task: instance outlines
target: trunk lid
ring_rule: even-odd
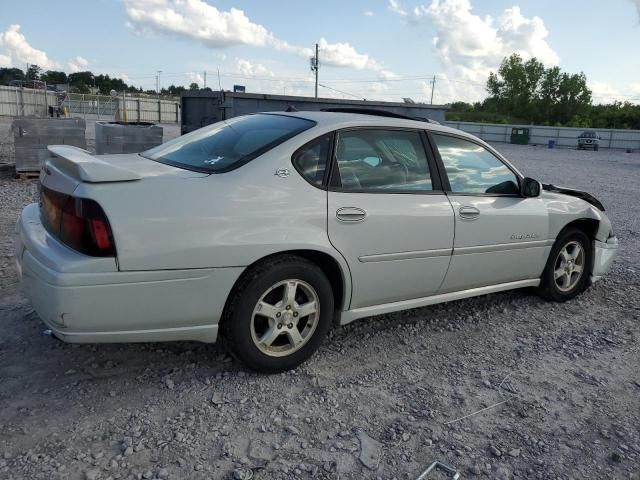
[[[185,170],[148,159],[138,154],[124,154],[94,155],[87,151],[77,147],[62,145],[52,145],[47,148],[54,156],[46,161],[40,176],[41,184],[53,190],[70,195],[80,183],[98,184],[103,183],[128,182],[134,183],[149,178],[156,178],[160,176],[167,176],[181,178],[194,178],[206,176],[206,174]]]

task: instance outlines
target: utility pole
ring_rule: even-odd
[[[203,88],[206,88],[207,84],[207,73],[205,70],[203,73]]]
[[[432,82],[431,99],[430,104],[433,105],[433,100],[435,85],[436,81],[436,77],[434,74]]]
[[[318,99],[318,81],[319,59],[319,47],[317,43],[315,45],[315,56],[310,58],[310,63],[311,71],[315,73],[315,98]]]
[[[156,81],[156,89],[159,96],[160,94],[160,75],[162,72],[162,70],[157,70]]]

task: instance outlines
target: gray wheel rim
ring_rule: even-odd
[[[578,241],[571,241],[564,245],[557,257],[554,264],[554,280],[557,288],[562,292],[567,292],[573,289],[579,282],[584,272],[585,262],[585,254],[583,246]]]
[[[253,310],[251,322],[251,333],[252,339],[257,348],[264,354],[275,357],[284,357],[297,351],[307,344],[312,337],[318,325],[320,312],[320,304],[318,296],[315,290],[310,284],[298,279],[289,279],[276,283],[263,293]]]

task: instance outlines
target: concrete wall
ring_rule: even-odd
[[[470,133],[490,143],[510,143],[511,128],[530,128],[530,144],[541,145],[547,145],[550,140],[554,140],[557,146],[577,148],[577,138],[585,129],[581,128],[536,126],[528,125],[510,125],[463,122],[444,122],[445,125]],[[600,137],[600,148],[629,149],[636,150],[640,149],[640,130],[600,129],[596,130]]]
[[[98,121],[95,126],[95,153],[100,154],[123,153],[136,153],[144,151],[161,144],[163,140],[163,127],[156,125],[126,124]]]
[[[57,104],[56,94],[42,89],[25,89],[17,87],[0,86],[0,116],[46,116],[47,112],[48,106]]]
[[[66,111],[70,117],[85,117],[93,115],[105,120],[114,120],[117,116],[121,119],[133,122],[178,123],[180,118],[180,104],[176,100],[147,97],[139,97],[79,94],[68,94],[61,98],[54,92],[43,90],[0,86],[0,116],[9,116],[13,117],[28,116],[44,117],[48,115],[48,107],[60,104]],[[123,114],[126,105],[126,116]]]
[[[80,118],[57,119],[45,118],[16,118],[12,125],[16,162],[15,166],[16,172],[38,172],[45,160],[51,156],[47,149],[47,145],[71,145],[86,149],[85,126],[85,121]]]

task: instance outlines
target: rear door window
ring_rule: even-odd
[[[361,191],[365,192],[382,191],[390,193],[407,193],[433,191],[433,186],[428,161],[422,141],[421,134],[417,131],[370,129],[339,132],[336,149],[337,174],[342,191]]]
[[[315,122],[305,119],[286,115],[268,114],[256,114],[233,118],[202,128],[144,152],[141,156],[160,162],[187,169],[209,173],[220,173],[235,169],[289,139],[314,126]]]

